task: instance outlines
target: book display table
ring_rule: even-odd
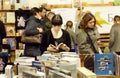
[[[97,76],[97,78],[120,78],[120,76]]]

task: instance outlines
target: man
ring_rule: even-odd
[[[110,52],[120,52],[120,16],[115,16],[114,19],[114,24],[113,24],[111,29],[110,32],[110,37],[109,46]]]
[[[53,16],[55,15],[55,13],[50,11],[50,12],[47,13],[45,18],[44,18],[42,22],[43,22],[45,31],[49,30],[50,28],[51,30],[52,25],[51,21]]]

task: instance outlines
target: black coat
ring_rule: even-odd
[[[26,20],[26,25],[25,32],[23,32],[27,35],[36,35],[40,33],[37,29],[37,27],[41,27],[42,29],[42,26],[39,19],[38,19],[33,16],[32,16]],[[25,46],[24,55],[27,56],[37,56],[41,55],[40,44],[38,44],[26,43]]]
[[[2,44],[2,39],[6,37],[6,32],[5,27],[2,21],[0,21],[0,44]]]

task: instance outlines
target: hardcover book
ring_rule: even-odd
[[[97,76],[98,75],[114,75],[114,70],[115,72],[114,67],[114,55],[112,54],[95,54],[94,68],[94,70]]]

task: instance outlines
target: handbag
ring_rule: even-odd
[[[40,44],[42,40],[42,34],[32,35],[33,36],[28,36],[23,33],[21,37],[21,42],[26,43],[35,43]]]

